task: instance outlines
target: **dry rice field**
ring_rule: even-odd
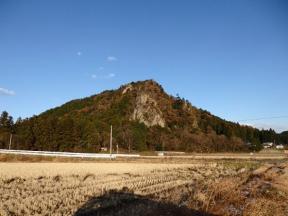
[[[287,196],[288,167],[286,162],[269,163],[250,161],[228,161],[206,162],[200,161],[196,163],[136,163],[113,162],[59,163],[0,163],[0,216],[45,215],[76,215],[194,215],[271,215],[288,215]],[[265,207],[267,203],[278,211],[269,212]]]

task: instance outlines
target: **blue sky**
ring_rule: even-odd
[[[64,103],[70,100],[95,94],[107,89],[114,89],[127,82],[148,79],[153,79],[159,82],[169,94],[178,95],[189,100],[194,105],[226,119],[265,128],[271,127],[278,131],[288,130],[288,85],[288,3],[284,0],[210,0],[164,1],[158,0],[132,1],[102,0],[104,1],[38,0],[30,1],[0,0],[0,111],[6,110],[15,117],[28,117]]]

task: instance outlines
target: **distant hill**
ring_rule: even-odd
[[[242,126],[237,123],[230,122],[213,115],[207,111],[197,108],[188,101],[182,98],[168,95],[158,83],[152,80],[133,82],[122,86],[116,90],[110,90],[81,99],[73,100],[61,106],[49,110],[37,116],[23,120],[19,120],[13,126],[14,133],[13,148],[24,149],[62,151],[97,152],[101,147],[108,146],[109,141],[110,125],[113,125],[113,146],[118,145],[120,150],[125,151],[168,150],[203,152],[236,151],[245,151],[249,149],[260,149],[262,142],[278,140],[279,136],[272,130],[260,130],[247,126]],[[2,143],[0,129],[0,148],[7,146],[7,129],[5,136],[2,128]]]
[[[284,144],[288,145],[288,131],[285,131],[281,133],[280,136],[280,141],[283,145]]]

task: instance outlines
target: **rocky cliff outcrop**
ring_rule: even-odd
[[[157,125],[163,127],[165,127],[165,120],[161,111],[158,107],[157,104],[156,100],[155,100],[145,92],[141,92],[137,97],[136,100],[136,104],[135,108],[131,117],[132,120],[137,120],[142,123],[143,123],[148,127],[154,126]]]

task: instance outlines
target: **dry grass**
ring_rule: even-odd
[[[202,196],[202,205],[200,208],[204,209],[208,212],[214,213],[218,215],[232,215],[277,216],[281,216],[288,215],[288,195],[287,191],[288,185],[288,164],[287,162],[280,165],[274,164],[264,164],[254,171],[250,170],[250,172],[240,172],[239,175],[226,177],[222,179],[217,179],[213,184],[205,183],[206,188],[202,189],[198,189],[198,193],[204,194],[204,199]]]
[[[106,191],[113,189],[120,189],[126,186],[137,194],[143,196],[159,194],[170,189],[188,184],[192,184],[194,180],[207,178],[207,176],[215,178],[225,174],[222,168],[217,166],[217,164],[153,164],[121,163],[0,163],[0,170],[1,182],[0,191],[0,198],[1,202],[0,209],[0,215],[31,215],[35,214],[46,215],[71,215],[91,197],[100,196]]]
[[[0,163],[0,179],[7,179],[16,177],[23,178],[37,178],[41,176],[49,177],[59,175],[63,177],[68,177],[71,175],[79,175],[84,176],[91,173],[97,176],[103,177],[103,175],[119,175],[129,173],[140,175],[144,175],[148,172],[152,172],[154,173],[158,172],[162,173],[162,170],[174,170],[179,168],[204,167],[200,164],[161,164],[131,163],[104,163],[106,162],[90,163],[46,163]],[[206,167],[215,167],[217,163],[211,163],[203,165]]]
[[[269,188],[273,193],[263,193],[268,188],[262,185],[270,179],[273,183],[277,173],[286,173],[285,165],[281,172],[277,169],[272,173],[272,167],[252,172],[261,165],[254,162],[230,162],[224,161],[216,163],[212,162],[208,163],[179,164],[145,163],[102,163],[0,163],[0,215],[77,215],[83,215],[92,210],[97,211],[98,215],[124,215],[146,215],[164,214],[169,210],[171,214],[181,212],[185,215],[190,215],[196,211],[210,213],[216,213],[220,215],[250,215],[269,215],[269,208],[261,207],[266,202],[278,209],[274,215],[282,215],[286,207],[280,208],[276,201],[281,200],[276,189]],[[283,186],[285,179],[281,182],[277,182],[277,186]],[[126,188],[124,194],[122,188]],[[117,212],[114,211],[117,205]]]

